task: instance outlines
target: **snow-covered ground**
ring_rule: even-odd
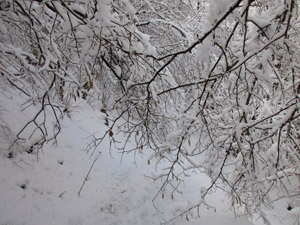
[[[121,163],[121,155],[114,150],[109,151],[109,141],[104,142],[98,149],[101,153],[92,170],[79,196],[78,193],[93,162],[97,153],[91,156],[85,149],[90,140],[90,134],[100,134],[107,128],[104,124],[100,112],[93,111],[88,105],[83,102],[70,111],[70,117],[66,116],[62,122],[62,130],[56,146],[51,143],[47,144],[39,154],[25,152],[11,155],[7,150],[11,133],[5,128],[10,128],[12,132],[16,132],[23,127],[27,119],[31,117],[35,107],[30,107],[21,113],[20,106],[23,100],[17,94],[12,98],[4,97],[4,89],[0,97],[1,115],[0,142],[0,225],[120,225],[153,225],[162,223],[173,218],[180,211],[199,198],[200,192],[199,187],[209,185],[209,180],[204,174],[195,174],[186,181],[183,193],[174,195],[174,200],[167,192],[164,199],[158,198],[154,201],[156,208],[154,206],[152,200],[159,189],[161,184],[145,177],[154,173],[154,166],[146,164],[148,155],[146,148],[143,155],[139,155],[134,159],[133,155],[124,155]],[[189,222],[184,216],[169,223],[175,225],[189,224],[194,225],[198,224],[209,225],[251,225],[245,216],[236,218],[230,207],[230,203],[221,191],[218,191],[208,199],[208,203],[214,206],[216,210],[208,209],[204,207],[200,210],[200,218],[192,218],[189,214]]]

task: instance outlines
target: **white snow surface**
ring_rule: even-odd
[[[150,154],[145,148],[142,155],[124,155],[121,162],[121,155],[113,149],[109,152],[109,141],[104,142],[98,149],[101,153],[100,157],[96,162],[79,196],[78,192],[97,153],[93,155],[85,151],[91,133],[99,135],[108,129],[103,122],[103,114],[94,110],[84,102],[79,103],[62,122],[62,130],[56,146],[49,142],[38,154],[29,154],[22,150],[9,159],[7,147],[10,137],[3,127],[8,126],[14,133],[27,123],[27,119],[32,118],[32,107],[21,112],[20,103],[24,100],[16,95],[11,99],[0,95],[1,121],[0,140],[0,225],[135,225],[153,225],[160,224],[171,219],[190,204],[195,203],[200,197],[201,187],[209,186],[210,180],[204,175],[200,173],[192,175],[187,181],[182,194],[176,193],[172,201],[170,193],[166,193],[163,200],[160,195],[155,201],[155,208],[152,201],[160,187],[161,183],[153,181],[146,177],[155,172],[154,165],[148,165],[147,160]],[[246,217],[235,217],[233,212],[230,208],[230,202],[221,191],[218,191],[208,199],[207,203],[214,206],[216,210],[208,209],[204,207],[200,209],[200,219],[195,215],[189,215],[189,222],[184,216],[170,222],[169,224],[176,225],[188,224],[195,225],[251,225]]]

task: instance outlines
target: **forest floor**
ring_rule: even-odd
[[[13,155],[7,149],[11,139],[10,134],[20,130],[38,107],[29,107],[25,110],[21,110],[23,99],[19,96],[7,97],[0,95],[1,117],[0,126],[0,225],[135,225],[158,225],[171,219],[188,206],[196,202],[200,194],[200,186],[209,186],[210,180],[202,173],[196,173],[187,179],[182,194],[176,193],[173,200],[170,193],[166,193],[163,200],[160,196],[153,200],[160,187],[161,182],[155,182],[147,177],[156,172],[155,167],[147,163],[149,154],[145,148],[142,154],[135,154],[122,155],[110,147],[109,141],[104,141],[94,154],[85,150],[90,141],[91,135],[100,135],[108,129],[104,124],[102,114],[94,110],[84,102],[78,103],[61,122],[62,128],[56,144],[50,142],[37,152],[28,153],[21,149],[16,149]],[[171,225],[181,225],[185,224],[198,225],[251,225],[246,217],[235,215],[229,200],[222,191],[218,190],[208,198],[207,203],[215,207],[215,210],[200,207],[200,218],[188,214],[188,220],[185,215],[170,222]],[[102,151],[79,195],[77,195],[93,162],[99,151]],[[123,141],[120,136],[118,141]],[[254,225],[258,221],[252,221]]]

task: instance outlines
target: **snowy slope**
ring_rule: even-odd
[[[105,131],[106,127],[103,123],[101,113],[93,111],[89,106],[82,102],[70,112],[70,118],[66,116],[62,123],[63,128],[56,146],[51,143],[47,144],[44,149],[37,154],[24,152],[12,155],[6,150],[11,137],[6,127],[10,128],[12,133],[17,131],[26,123],[25,119],[31,117],[35,107],[30,107],[21,113],[20,106],[24,99],[17,95],[12,98],[7,98],[0,94],[1,116],[1,123],[0,136],[1,140],[0,171],[0,225],[111,225],[115,224],[130,225],[155,225],[171,219],[196,198],[200,196],[199,185],[209,185],[209,179],[202,174],[196,174],[186,182],[184,193],[175,195],[173,201],[167,193],[165,199],[157,198],[155,202],[156,210],[153,205],[152,200],[160,187],[160,183],[155,183],[145,176],[154,172],[153,166],[147,165],[147,153],[139,156],[134,160],[133,155],[125,155],[121,163],[121,155],[113,150],[109,152],[109,142],[104,142],[98,150],[102,152],[94,167],[79,196],[78,192],[96,155],[88,154],[85,150],[91,134],[100,134]],[[175,225],[189,224],[230,225],[250,225],[246,218],[235,218],[233,212],[229,210],[230,204],[221,191],[216,193],[207,202],[215,207],[217,211],[201,208],[201,218],[189,218],[189,223],[184,216],[169,223]]]

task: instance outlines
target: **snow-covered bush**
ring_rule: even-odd
[[[231,195],[233,208],[241,207],[250,215],[257,213],[268,223],[268,219],[263,212],[278,200],[287,199],[299,205],[299,98],[300,88],[299,77],[298,16],[297,1],[240,1],[210,1],[209,8],[204,4],[203,15],[207,15],[206,20],[198,21],[201,32],[194,33],[190,29],[192,17],[187,14],[173,13],[170,4],[159,7],[155,7],[156,11],[162,10],[164,18],[171,28],[165,36],[161,35],[161,42],[157,47],[174,45],[156,57],[156,67],[149,81],[138,81],[132,85],[118,103],[130,98],[133,91],[141,93],[127,112],[122,111],[122,117],[128,122],[119,127],[120,131],[134,138],[137,146],[135,149],[126,149],[126,143],[118,147],[124,152],[141,151],[146,147],[155,151],[147,163],[169,162],[169,166],[158,172],[152,179],[163,181],[160,193],[180,191],[180,186],[191,172],[199,170],[204,171],[213,180],[209,189],[202,189],[199,198],[199,204],[195,204],[179,215],[192,213],[205,203],[205,196],[218,186]],[[155,28],[150,25],[155,19],[148,18],[151,33]],[[140,7],[151,8],[150,2]],[[166,15],[173,15],[175,19],[169,19]],[[177,44],[181,40],[182,45]],[[154,18],[158,16],[154,13]],[[169,45],[165,44],[169,40]]]
[[[148,36],[138,31],[135,25],[136,18],[134,8],[126,1],[117,1],[101,0],[96,1],[1,1],[1,26],[0,47],[1,51],[0,66],[1,75],[20,92],[25,95],[32,104],[37,105],[36,113],[31,121],[25,123],[23,128],[16,136],[16,141],[29,141],[30,147],[40,148],[46,141],[55,140],[61,129],[60,121],[63,116],[72,110],[73,104],[78,98],[83,98],[88,100],[99,99],[104,108],[110,99],[114,100],[127,90],[128,82],[132,82],[137,77],[145,77],[145,56],[155,53],[150,44]]]
[[[169,166],[157,172],[153,179],[163,181],[159,194],[180,191],[181,186],[190,173],[197,170],[204,171],[211,179],[211,187],[200,190],[199,203],[188,208],[177,216],[193,214],[201,205],[206,205],[205,198],[215,188],[223,188],[231,198],[233,207],[241,207],[250,215],[257,213],[268,223],[268,219],[264,213],[265,208],[282,199],[292,199],[294,207],[299,207],[299,163],[300,158],[299,133],[300,116],[299,109],[300,80],[299,71],[299,35],[298,2],[294,0],[255,1],[251,0],[213,0],[205,2],[189,1],[139,1],[115,0],[78,1],[6,1],[1,4],[0,68],[1,74],[9,83],[40,107],[35,116],[16,136],[17,140],[35,138],[31,145],[41,147],[45,141],[55,139],[60,130],[60,120],[71,108],[75,99],[82,98],[100,107],[107,117],[108,130],[103,137],[95,137],[88,149],[95,150],[105,138],[110,138],[115,147],[123,153],[153,151],[148,163],[168,162]],[[118,143],[117,136],[118,132],[128,137],[126,143]],[[129,140],[136,143],[136,148],[127,148]],[[25,129],[32,129],[28,137],[23,137]],[[54,118],[55,124],[48,120],[49,114]]]

